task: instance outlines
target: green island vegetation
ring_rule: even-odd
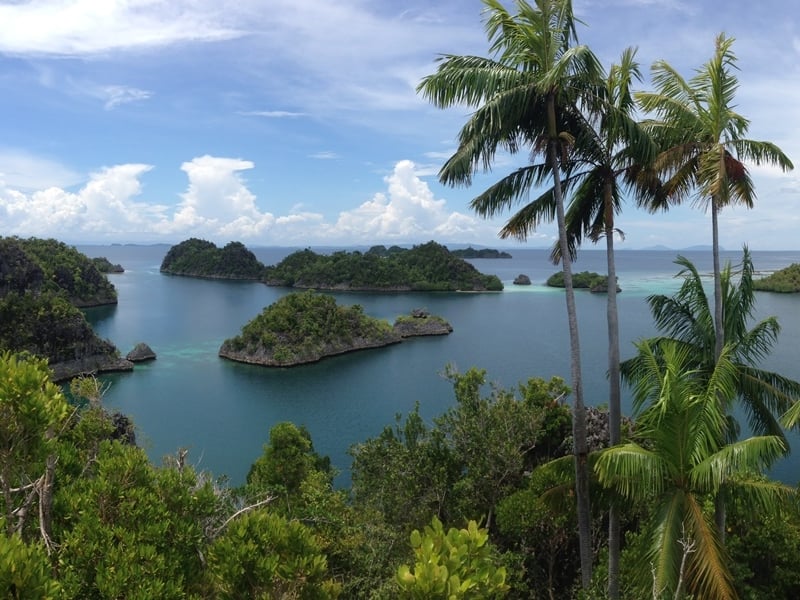
[[[266,281],[270,285],[309,289],[328,289],[362,291],[499,291],[503,289],[502,283],[497,276],[482,274],[471,264],[455,256],[444,246],[432,241],[409,249],[394,246],[387,250],[384,246],[376,246],[365,252],[355,251],[338,251],[326,256],[307,249],[292,253],[276,265],[266,268]]]
[[[325,357],[362,349],[380,347],[399,342],[401,338],[388,322],[365,315],[360,305],[339,306],[331,295],[306,291],[301,293],[290,293],[267,307],[257,316],[245,325],[239,335],[224,341],[219,351],[220,356],[233,360],[268,366],[291,366],[317,361]]]
[[[187,450],[179,449],[155,466],[135,443],[132,422],[102,409],[103,385],[91,377],[72,380],[68,395],[48,380],[47,364],[40,359],[3,352],[0,361],[0,590],[9,598],[103,599],[124,597],[159,598],[483,599],[603,598],[604,572],[598,566],[588,595],[578,595],[579,559],[573,493],[571,410],[565,401],[570,392],[563,380],[532,378],[510,390],[489,384],[485,371],[444,369],[454,391],[454,405],[427,423],[417,408],[372,437],[352,446],[351,487],[336,489],[330,460],[316,452],[308,430],[287,421],[266,430],[263,452],[252,461],[245,483],[236,487],[192,466]],[[670,369],[672,396],[663,396],[624,427],[624,445],[608,449],[608,413],[598,408],[587,408],[589,442],[598,488],[621,486],[624,544],[620,574],[624,600],[651,598],[654,547],[648,531],[664,516],[664,500],[695,491],[672,487],[640,473],[628,480],[615,468],[634,449],[644,457],[670,460],[686,438],[674,434],[689,423],[680,415],[689,410],[706,453],[720,447],[707,436],[724,422],[689,390],[697,381]],[[728,508],[725,572],[730,575],[731,598],[793,598],[800,594],[800,577],[794,560],[800,547],[800,505],[783,492],[760,506],[756,517],[746,495],[734,494]],[[597,503],[591,512],[597,561],[602,555],[604,507]],[[762,490],[780,487],[760,477],[753,482]],[[708,539],[686,537],[699,548]],[[694,501],[707,502],[706,487]],[[689,476],[686,481],[709,482],[708,478]]]
[[[93,263],[100,273],[123,273],[124,269],[121,264],[116,264],[112,263],[105,257],[95,257],[91,259]]]
[[[101,339],[95,334],[79,307],[116,303],[116,290],[87,257],[73,248],[55,240],[0,238],[0,350],[26,352],[46,358],[49,362],[56,380],[62,380],[79,373],[107,370],[128,370],[133,366],[119,357],[119,353],[112,343]]]
[[[500,251],[496,249],[482,248],[484,249],[475,249],[469,246],[468,248],[451,250],[452,254],[458,257],[467,259],[471,258],[504,259],[508,259],[513,258],[511,254],[505,251]]]
[[[583,271],[573,274],[573,285],[575,289],[588,289],[592,292],[607,292],[608,277],[594,272]],[[546,282],[546,286],[565,288],[563,272],[559,271],[550,276]],[[616,291],[620,291],[619,285]]]
[[[759,291],[766,291],[784,293],[796,293],[800,292],[800,264],[794,263],[794,264],[775,272],[768,276],[753,281],[753,288]]]
[[[0,254],[3,260],[2,280],[0,284],[5,288],[11,287],[21,291],[28,289],[39,291],[60,293],[72,304],[78,307],[88,307],[117,303],[117,296],[115,288],[97,268],[93,261],[74,248],[54,239],[50,239],[5,237],[0,239]]]
[[[206,278],[242,280],[261,280],[264,272],[264,265],[257,259],[253,253],[240,242],[231,242],[219,249],[214,243],[196,238],[191,238],[169,248],[161,264],[160,271],[167,274]]]

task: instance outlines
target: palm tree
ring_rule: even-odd
[[[720,273],[719,284],[723,318],[722,329],[727,344],[731,349],[731,359],[736,369],[735,392],[746,413],[750,429],[757,434],[778,436],[785,441],[779,418],[800,399],[800,383],[758,367],[757,363],[767,356],[776,340],[780,329],[776,317],[765,318],[750,328],[755,304],[753,284],[753,267],[749,252],[745,246],[739,277],[739,284],[735,284],[730,264]],[[656,325],[665,335],[650,341],[657,350],[666,343],[677,343],[685,347],[691,358],[692,366],[698,376],[708,378],[713,374],[719,327],[715,327],[713,312],[699,273],[693,264],[681,256],[676,262],[683,268],[679,274],[686,277],[676,296],[652,295],[648,300]],[[724,543],[726,514],[724,495],[717,497],[716,517],[721,539]],[[643,359],[639,355],[621,364],[623,378],[629,379]],[[727,438],[734,441],[738,434],[738,426],[731,418]]]
[[[723,329],[731,360],[735,368],[735,394],[746,414],[749,428],[758,435],[774,435],[786,440],[779,418],[795,405],[800,396],[800,383],[759,367],[758,363],[768,356],[780,332],[780,325],[774,316],[765,318],[752,325],[755,306],[755,291],[753,287],[754,268],[749,250],[745,246],[742,261],[736,274],[728,263],[721,272],[720,281],[723,312]],[[708,379],[714,371],[714,351],[716,340],[713,312],[701,276],[693,263],[684,257],[678,257],[675,263],[682,267],[677,276],[684,276],[684,282],[674,296],[656,295],[647,298],[656,326],[664,334],[648,341],[657,355],[664,344],[679,344],[688,353],[692,368],[698,376]],[[621,364],[623,378],[630,381],[645,357],[637,356]],[[737,436],[736,429],[728,429],[729,440]]]
[[[633,503],[647,503],[654,506],[643,532],[646,548],[641,555],[640,573],[644,584],[652,577],[653,596],[681,598],[685,592],[699,598],[727,599],[736,597],[719,533],[703,506],[707,498],[716,496],[724,485],[760,510],[770,510],[793,490],[779,483],[764,481],[754,476],[785,451],[786,445],[780,436],[761,436],[726,445],[727,407],[736,394],[738,378],[731,346],[724,347],[710,373],[697,377],[690,347],[671,340],[664,340],[656,350],[647,340],[638,345],[640,359],[631,374],[634,385],[634,407],[638,443],[632,441],[603,451],[595,464],[595,471],[600,482]]]
[[[642,78],[633,48],[624,50],[619,64],[612,65],[591,111],[587,111],[586,122],[578,131],[573,155],[562,183],[564,191],[571,194],[570,204],[565,216],[569,253],[573,259],[584,236],[595,242],[605,237],[609,287],[607,296],[609,403],[609,444],[614,445],[620,442],[621,415],[619,327],[618,322],[616,276],[614,252],[615,215],[620,211],[625,190],[635,190],[640,204],[650,201],[651,189],[641,174],[648,173],[647,166],[655,158],[655,145],[633,118],[635,107],[631,85]],[[551,187],[512,216],[500,233],[501,237],[523,239],[541,223],[551,221],[555,212],[555,190]],[[609,597],[613,600],[619,596],[618,583],[620,545],[619,516],[613,505],[609,511]],[[492,215],[513,204],[516,198],[503,196],[491,188],[472,202],[473,207],[481,215]],[[551,256],[556,263],[562,259],[560,243],[556,243]]]
[[[595,55],[585,46],[577,45],[576,22],[570,0],[536,0],[534,6],[523,0],[515,1],[517,13],[512,15],[499,0],[485,0],[486,30],[493,58],[447,55],[442,57],[436,73],[423,79],[417,90],[441,109],[462,103],[477,108],[460,132],[458,149],[439,172],[440,181],[452,185],[470,185],[474,171],[480,168],[489,169],[499,148],[514,154],[524,147],[534,155],[543,155],[547,160],[542,164],[523,168],[505,177],[488,191],[501,203],[506,199],[524,197],[531,188],[551,178],[562,256],[569,257],[561,179],[561,175],[577,132],[583,125],[580,109],[598,85],[601,69]],[[580,361],[580,348],[570,258],[562,259],[570,339],[571,377],[574,400],[573,432],[575,441],[575,460],[582,584],[588,588],[591,577],[590,513],[588,455]]]
[[[736,58],[732,51],[733,39],[721,34],[717,37],[714,56],[698,70],[692,79],[686,81],[665,61],[656,62],[652,68],[652,78],[657,91],[637,93],[636,97],[643,109],[655,116],[648,125],[663,147],[655,166],[663,175],[663,195],[650,204],[651,210],[666,209],[669,204],[680,203],[696,191],[698,203],[710,203],[714,278],[714,316],[715,336],[714,357],[718,357],[725,342],[719,249],[718,214],[723,207],[740,203],[752,209],[756,195],[749,173],[743,161],[751,160],[756,164],[768,163],[779,166],[784,171],[792,169],[794,165],[774,143],[745,139],[750,122],[734,110],[734,100],[739,81],[731,71],[736,68]]]

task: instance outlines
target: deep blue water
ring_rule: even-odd
[[[99,336],[110,339],[124,353],[143,340],[159,355],[155,362],[137,365],[134,372],[103,377],[112,384],[105,398],[108,406],[131,415],[137,426],[137,437],[155,462],[185,446],[192,462],[201,469],[229,477],[234,484],[242,483],[251,463],[260,455],[271,426],[284,420],[307,426],[318,452],[329,455],[342,474],[337,481],[345,486],[349,480],[348,447],[377,434],[400,413],[406,415],[419,401],[422,416],[431,420],[455,402],[450,385],[440,374],[448,363],[463,371],[474,366],[487,370],[488,380],[509,388],[531,377],[561,376],[569,382],[569,348],[563,291],[544,287],[544,280],[558,269],[547,260],[547,250],[512,249],[513,259],[471,260],[482,272],[498,274],[506,288],[499,293],[381,294],[334,294],[340,304],[361,304],[368,315],[391,320],[420,306],[449,320],[455,331],[449,336],[408,340],[399,345],[327,359],[316,364],[288,369],[270,369],[218,359],[217,350],[224,339],[237,334],[242,326],[288,290],[252,283],[201,280],[163,275],[158,270],[168,246],[80,246],[88,256],[104,256],[126,268],[125,273],[110,276],[119,293],[119,305],[86,311]],[[671,293],[680,285],[673,251],[620,251],[617,256],[617,269],[622,293],[618,296],[623,359],[633,355],[633,341],[655,333],[644,298],[653,293]],[[577,301],[586,403],[607,404],[605,295],[577,292]],[[779,343],[764,366],[799,380],[800,296],[758,293],[758,316],[777,315],[783,328]],[[753,252],[756,270],[771,271],[800,261],[800,252]],[[606,272],[604,252],[584,249],[573,269]],[[772,475],[794,484],[800,477],[797,460],[789,457],[776,467]],[[265,264],[275,264],[292,249],[266,248],[253,250]],[[702,273],[711,273],[710,252],[685,252]],[[523,272],[535,282],[531,287],[512,286],[512,280]],[[728,251],[723,257],[737,264],[742,254]],[[800,438],[792,436],[792,445],[800,447]]]

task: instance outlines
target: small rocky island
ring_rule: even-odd
[[[513,280],[513,284],[516,285],[528,286],[532,284],[531,280],[529,276],[525,274],[520,274]]]
[[[573,273],[573,287],[576,289],[587,289],[593,293],[607,293],[608,289],[608,277],[594,272],[583,271],[578,273]],[[552,287],[565,287],[564,280],[564,276],[562,271],[558,271],[548,278],[546,285]],[[617,284],[616,291],[621,292],[621,288]]]
[[[210,279],[249,280],[262,280],[264,272],[264,266],[249,249],[240,242],[231,242],[219,249],[214,243],[196,238],[190,238],[170,248],[163,260],[160,269],[162,273],[176,275]]]
[[[332,296],[311,291],[288,294],[263,310],[260,314],[244,326],[238,336],[225,340],[219,350],[220,357],[240,362],[273,367],[287,367],[316,362],[326,357],[399,343],[406,337],[424,335],[442,335],[452,331],[452,327],[442,319],[424,313],[401,319],[393,326],[386,321],[365,315],[360,305],[339,306]],[[409,326],[407,319],[417,322]]]

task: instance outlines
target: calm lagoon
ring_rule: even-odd
[[[131,415],[137,426],[137,438],[155,462],[185,446],[191,462],[200,469],[227,476],[233,484],[242,483],[251,464],[260,454],[272,426],[284,420],[307,426],[317,451],[329,456],[341,474],[336,483],[349,483],[349,446],[376,435],[419,403],[422,416],[429,420],[445,411],[454,401],[452,390],[441,374],[448,363],[463,371],[474,366],[486,370],[489,381],[508,388],[531,377],[559,376],[569,381],[569,349],[563,291],[544,287],[544,280],[558,269],[547,260],[548,250],[512,249],[513,258],[472,260],[481,272],[498,274],[506,289],[500,293],[377,294],[363,293],[334,294],[340,304],[361,304],[368,315],[391,320],[418,307],[447,318],[455,330],[448,336],[407,340],[401,344],[327,359],[315,364],[287,369],[271,369],[226,361],[216,356],[221,342],[289,290],[253,283],[214,281],[162,275],[158,269],[169,246],[77,246],[89,256],[104,256],[124,267],[126,273],[109,275],[119,293],[119,305],[88,310],[86,315],[100,336],[111,340],[124,353],[143,340],[159,355],[156,361],[136,366],[135,372],[103,376],[111,385],[105,399],[109,408]],[[670,293],[679,287],[675,251],[618,251],[617,268],[622,293],[618,296],[623,360],[633,355],[633,341],[655,333],[645,299],[652,293]],[[577,298],[586,403],[592,405],[607,404],[605,295],[578,291]],[[757,294],[758,317],[776,315],[783,328],[776,349],[763,366],[800,380],[800,295]],[[800,252],[753,252],[755,269],[769,272],[800,261]],[[584,249],[573,270],[606,272],[604,252]],[[800,479],[800,461],[789,456],[774,469],[773,476],[794,484]],[[294,250],[290,248],[253,248],[261,262],[272,265]],[[711,278],[711,254],[704,251],[683,253]],[[535,285],[523,287],[511,285],[514,277],[526,273]],[[725,252],[722,259],[738,263],[741,252]],[[800,448],[800,436],[790,437],[793,448]],[[623,410],[629,412],[629,400],[626,394]]]

